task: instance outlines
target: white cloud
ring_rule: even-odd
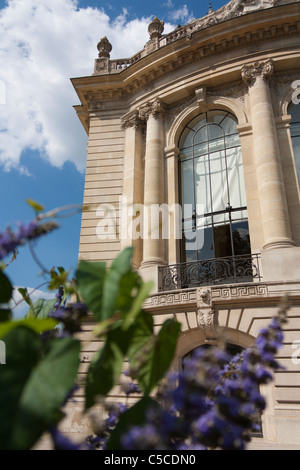
[[[172,9],[169,13],[169,17],[171,21],[180,22],[184,23],[182,24],[186,24],[193,20],[194,18],[193,12],[190,12],[187,5],[186,4],[181,7],[177,9]],[[172,2],[169,0],[169,5],[168,3],[169,8],[172,8],[173,6]]]
[[[93,74],[94,60],[97,56],[97,42],[104,36],[108,37],[113,46],[112,58],[129,57],[143,48],[148,39],[148,26],[152,18],[142,18],[129,21],[126,9],[113,22],[102,9],[86,8],[78,8],[76,0],[8,0],[5,7],[0,10],[0,82],[1,86],[0,107],[0,164],[6,168],[19,167],[26,175],[26,167],[20,168],[20,158],[23,151],[30,149],[36,150],[54,166],[60,167],[67,161],[72,161],[80,171],[84,170],[86,154],[86,136],[73,108],[73,104],[78,104],[78,99],[69,79],[73,77]],[[171,27],[166,25],[165,31]]]

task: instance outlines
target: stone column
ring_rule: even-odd
[[[165,264],[164,255],[164,246],[165,242],[161,237],[162,222],[161,215],[158,219],[158,211],[161,205],[164,201],[164,134],[163,111],[163,105],[158,99],[155,102],[146,106],[140,110],[140,118],[147,120],[146,143],[144,189],[144,224],[143,247],[143,257],[142,268],[154,267]]]
[[[122,234],[121,241],[121,250],[130,245],[134,247],[133,262],[133,268],[139,269],[142,259],[142,240],[141,233],[143,224],[141,218],[143,199],[143,152],[144,148],[143,141],[143,132],[144,124],[139,118],[137,110],[124,116],[122,120],[122,127],[125,132],[124,170],[123,181],[123,197],[121,202],[120,213],[121,222],[120,233]]]
[[[273,73],[273,64],[272,60],[269,60],[244,66],[242,70],[242,77],[249,87],[249,97],[253,136],[253,147],[256,170],[259,201],[260,201],[264,238],[264,249],[279,248],[284,248],[294,246],[294,243],[291,237],[291,230],[285,190],[280,159],[278,140],[269,86],[268,79]]]
[[[182,235],[182,212],[179,203],[179,194],[178,187],[179,189],[178,174],[178,160],[179,150],[177,146],[173,146],[165,149],[166,165],[167,189],[167,196],[169,211],[169,228],[168,251],[168,264],[175,264],[180,262],[180,242]]]

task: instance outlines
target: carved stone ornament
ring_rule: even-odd
[[[215,317],[215,313],[212,304],[212,296],[211,289],[207,288],[203,289],[197,289],[197,319],[199,327],[203,330],[206,340],[214,340],[217,336],[215,328],[215,324],[216,320]]]
[[[273,62],[270,58],[266,61],[258,61],[252,64],[243,66],[242,70],[241,71],[242,79],[250,86],[254,85],[255,81],[259,77],[265,80],[266,79],[272,75],[274,69]]]
[[[207,340],[212,339],[210,340],[216,339],[217,336],[215,331],[214,320],[214,310],[212,309],[208,309],[206,310],[198,310],[198,324],[201,329],[204,330],[205,336]]]
[[[281,0],[231,0],[231,1],[216,11],[209,11],[207,15],[195,21],[194,21],[192,29],[190,32],[191,33],[195,32],[212,25],[249,13],[256,11],[273,7],[281,3]]]
[[[155,17],[148,27],[148,31],[150,36],[150,40],[152,40],[156,38],[160,38],[164,29],[164,21],[160,21],[157,17]]]
[[[106,36],[99,41],[97,48],[99,52],[98,57],[101,58],[110,58],[110,53],[112,49],[112,46]]]
[[[124,130],[128,128],[134,127],[135,129],[142,128],[143,128],[144,124],[144,123],[140,118],[139,113],[137,110],[135,111],[129,115],[127,115],[122,118],[122,129]]]

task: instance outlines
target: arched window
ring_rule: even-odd
[[[295,165],[297,174],[299,189],[300,187],[300,104],[297,105],[291,104],[288,109],[288,112],[291,116],[291,123],[290,128],[292,140],[294,156]]]
[[[183,210],[182,262],[187,261],[201,260],[247,254],[251,253],[249,234],[242,158],[236,118],[230,113],[222,110],[214,110],[200,115],[192,119],[183,130],[179,142],[179,161],[181,193],[181,203]]]

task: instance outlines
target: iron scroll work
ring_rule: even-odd
[[[165,291],[183,289],[202,286],[203,285],[210,285],[228,283],[261,281],[260,268],[260,254],[248,254],[235,256],[194,261],[165,266],[159,266],[159,291]]]

